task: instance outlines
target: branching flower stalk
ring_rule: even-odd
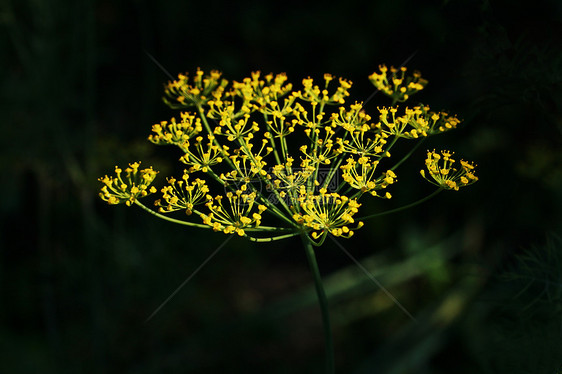
[[[153,125],[149,141],[157,145],[170,145],[178,147],[182,153],[179,161],[186,165],[182,178],[169,177],[153,210],[139,200],[158,191],[152,184],[158,172],[150,168],[140,169],[140,162],[131,163],[124,171],[116,166],[114,176],[105,176],[99,179],[103,184],[99,197],[111,204],[135,204],[157,217],[179,224],[240,236],[256,242],[267,242],[298,236],[302,238],[313,274],[322,312],[327,339],[328,372],[334,372],[333,351],[326,298],[322,286],[313,247],[322,245],[328,234],[348,239],[365,224],[356,217],[362,205],[359,201],[366,196],[384,199],[391,199],[390,187],[399,180],[395,169],[409,158],[426,137],[455,129],[461,121],[445,112],[432,111],[427,105],[419,104],[410,107],[394,106],[406,101],[426,86],[427,82],[418,71],[409,75],[406,68],[391,68],[382,65],[369,78],[376,88],[392,99],[391,107],[378,107],[374,118],[366,112],[362,102],[347,103],[352,82],[326,73],[318,84],[311,78],[303,79],[300,89],[295,89],[284,74],[264,75],[257,71],[241,81],[228,82],[218,70],[206,74],[199,68],[193,77],[184,74],[165,85],[165,103],[173,109],[180,109],[179,116]],[[473,163],[461,160],[457,162],[450,151],[429,151],[421,176],[438,187],[431,196],[442,190],[458,190],[477,181]],[[411,142],[412,150],[396,161],[390,152],[398,141]],[[425,201],[427,197],[405,207],[388,211],[398,211]],[[183,211],[183,218],[169,216],[179,211]],[[377,212],[364,218],[379,216],[386,212]]]

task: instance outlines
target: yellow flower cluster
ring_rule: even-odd
[[[348,183],[350,187],[360,190],[361,193],[368,192],[373,196],[379,196],[377,190],[383,189],[396,182],[396,174],[391,170],[387,170],[383,175],[376,175],[375,170],[380,161],[369,158],[364,155],[356,160],[351,157],[347,159],[347,163],[341,167],[343,173],[342,177],[344,181]],[[387,191],[383,196],[388,199],[391,198],[391,194]]]
[[[156,187],[149,187],[158,172],[154,170],[150,167],[139,171],[140,162],[135,162],[125,169],[125,175],[123,175],[123,170],[117,166],[115,168],[115,177],[105,176],[97,179],[104,184],[99,195],[102,199],[112,205],[124,203],[128,206],[132,205],[137,199],[147,196],[150,193],[156,193]]]
[[[282,73],[275,76],[272,74],[266,74],[262,80],[261,72],[257,71],[256,72],[252,72],[251,77],[246,78],[241,82],[233,82],[232,86],[233,90],[230,94],[240,97],[244,100],[244,103],[254,102],[259,107],[261,107],[268,103],[286,95],[292,90],[292,84],[289,83],[285,84],[287,80],[286,74]]]
[[[361,205],[354,199],[350,199],[346,196],[335,193],[327,193],[326,189],[320,189],[319,195],[305,195],[300,198],[300,206],[303,212],[295,213],[293,217],[297,224],[303,225],[313,230],[311,237],[317,239],[330,233],[335,236],[340,236],[348,238],[353,235],[353,230],[357,229],[363,226],[363,222],[358,222],[355,228],[350,229],[349,225],[355,223],[353,216]]]
[[[258,181],[263,177],[269,177],[264,168],[266,164],[260,152],[252,158],[248,155],[244,154],[240,155],[236,154],[230,157],[232,166],[234,170],[228,172],[220,175],[221,180],[225,186],[233,185],[238,186],[246,185],[252,182]],[[266,151],[267,155],[271,151],[268,147]],[[265,141],[263,144],[267,144]]]
[[[410,96],[425,88],[428,82],[422,78],[420,73],[416,71],[411,75],[406,75],[407,67],[401,67],[399,68],[391,67],[390,72],[386,65],[380,65],[379,67],[380,73],[374,72],[369,78],[376,88],[380,90],[392,98],[394,102],[403,102],[409,99]]]
[[[324,74],[324,87],[322,90],[317,84],[315,86],[312,78],[303,79],[302,83],[303,85],[303,90],[302,94],[299,93],[298,97],[310,102],[314,106],[318,104],[345,104],[345,98],[350,95],[348,91],[351,87],[353,83],[342,78],[338,78],[339,85],[334,93],[330,93],[328,89],[330,82],[334,80],[335,77],[329,74]]]
[[[206,205],[210,212],[209,214],[201,214],[204,223],[210,226],[215,231],[221,231],[226,234],[235,233],[241,236],[245,235],[245,228],[252,227],[258,227],[262,221],[261,213],[267,209],[264,205],[255,204],[256,192],[246,193],[244,188],[233,192],[227,192],[226,197],[229,203],[226,209],[222,203],[223,196],[219,195],[212,197],[207,194],[207,201]],[[252,211],[254,205],[257,205],[257,212]]]
[[[202,131],[201,119],[194,117],[196,116],[187,112],[181,112],[181,122],[177,123],[175,118],[171,119],[170,123],[163,121],[158,124],[153,125],[152,130],[155,134],[148,137],[148,140],[157,145],[168,144],[176,145],[185,152],[189,145],[189,139],[198,134]]]
[[[210,101],[214,95],[221,94],[228,82],[226,79],[221,79],[221,73],[217,71],[213,71],[208,75],[204,76],[204,72],[198,68],[190,84],[188,74],[179,74],[177,80],[172,81],[165,85],[165,95],[164,100],[172,109],[182,108],[186,108],[203,105]]]
[[[303,79],[301,89],[295,89],[284,74],[263,74],[256,72],[239,82],[228,83],[217,70],[205,75],[199,68],[193,77],[183,74],[165,86],[165,100],[171,108],[195,108],[194,112],[181,112],[178,122],[175,118],[153,125],[149,140],[156,145],[174,145],[182,151],[181,161],[188,166],[180,180],[169,178],[168,184],[161,189],[162,197],[156,203],[161,214],[182,210],[189,215],[196,213],[206,227],[228,234],[235,234],[261,240],[249,234],[290,230],[296,234],[306,234],[318,244],[329,234],[348,238],[363,224],[352,219],[361,205],[358,201],[365,194],[388,199],[392,196],[386,189],[397,181],[395,170],[412,152],[393,165],[380,169],[391,157],[391,150],[399,139],[420,139],[456,128],[460,120],[444,112],[432,112],[425,104],[402,109],[392,106],[378,109],[378,119],[374,121],[360,101],[346,106],[352,82],[326,73],[318,85],[312,78]],[[104,184],[100,196],[111,204],[125,202],[129,205],[156,189],[149,186],[157,173],[150,168],[139,171],[136,163],[126,170],[126,178],[117,167],[117,178],[99,178]],[[428,174],[422,170],[422,176],[442,188],[457,190],[476,181],[471,164],[461,160],[459,168],[454,167],[450,152],[430,152],[426,161]],[[374,73],[369,77],[373,84],[396,102],[403,102],[428,84],[417,71],[408,76],[406,68],[397,69],[380,66],[380,73]],[[262,226],[262,214],[266,212],[284,223],[282,227]],[[224,193],[211,194],[212,182]],[[203,225],[181,221],[199,227]]]
[[[297,197],[302,188],[306,189],[305,184],[309,181],[316,169],[310,165],[300,168],[293,169],[293,158],[289,157],[285,164],[277,165],[273,167],[272,172],[275,177],[270,188],[272,188],[278,191],[281,198],[285,198],[287,193],[292,197]]]
[[[182,179],[178,181],[174,177],[168,178],[169,185],[163,187],[161,191],[166,204],[165,204],[159,200],[155,202],[155,205],[160,206],[159,211],[165,213],[180,210],[184,210],[187,215],[192,215],[194,208],[194,206],[204,202],[209,189],[205,181],[198,178],[189,184],[189,172],[185,169]]]
[[[446,151],[441,151],[441,155],[434,150],[427,153],[427,157],[425,163],[429,175],[426,175],[425,170],[420,171],[421,175],[430,182],[442,188],[446,189],[459,190],[459,188],[472,184],[478,180],[474,173],[475,165],[464,160],[460,160],[460,168],[455,166],[456,161],[451,158],[454,152]]]
[[[380,115],[380,122],[376,125],[383,133],[409,139],[415,139],[421,137],[425,137],[436,134],[455,129],[460,122],[456,116],[450,116],[445,112],[430,112],[428,106],[417,106],[413,108],[405,108],[405,114],[401,116],[397,116],[398,108],[378,108]]]
[[[206,173],[212,165],[218,164],[222,162],[224,156],[228,156],[228,147],[224,146],[221,148],[214,143],[215,137],[212,135],[207,135],[207,141],[205,144],[203,136],[198,136],[193,143],[193,147],[184,149],[185,153],[180,159],[180,161],[190,166],[190,172],[192,172],[200,170]]]

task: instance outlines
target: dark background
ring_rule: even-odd
[[[134,208],[106,206],[98,197],[98,177],[111,172],[115,165],[140,160],[169,176],[179,156],[169,148],[155,147],[146,140],[151,125],[173,115],[161,101],[163,83],[169,80],[144,51],[154,56],[172,75],[201,68],[222,70],[227,79],[240,80],[252,71],[285,72],[296,86],[303,78],[328,72],[353,80],[352,98],[359,101],[374,92],[367,78],[382,63],[398,66],[410,57],[407,67],[420,70],[430,84],[414,99],[457,114],[465,121],[458,130],[429,139],[426,147],[449,148],[478,164],[479,183],[458,192],[447,192],[414,209],[370,221],[352,239],[339,241],[418,319],[414,323],[329,240],[316,252],[330,298],[338,373],[556,373],[562,362],[562,246],[560,238],[562,199],[562,2],[551,0],[529,2],[493,1],[348,1],[338,4],[294,2],[272,3],[256,2],[4,0],[0,13],[1,127],[0,371],[7,373],[287,373],[322,373],[324,360],[322,326],[306,260],[298,238],[270,244],[253,244],[236,237],[148,323],[143,322],[227,237],[165,223]],[[418,175],[426,151],[421,148],[401,171],[391,201],[364,201],[364,213],[397,208],[433,191]],[[369,110],[390,103],[383,95],[375,95]]]

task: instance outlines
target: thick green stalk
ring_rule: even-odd
[[[330,322],[328,304],[327,300],[315,255],[314,250],[309,238],[305,234],[301,234],[301,236],[310,268],[313,274],[316,292],[321,310],[324,332],[325,337],[326,359],[326,373],[331,374],[335,373],[334,347]]]

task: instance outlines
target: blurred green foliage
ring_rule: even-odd
[[[429,3],[409,1],[347,2],[343,4],[240,2],[64,0],[5,0],[0,7],[2,150],[0,285],[0,371],[24,373],[102,373],[319,372],[323,361],[323,341],[320,318],[304,254],[297,240],[257,246],[236,238],[148,323],[143,322],[160,304],[226,237],[173,226],[126,207],[110,208],[97,199],[97,177],[111,171],[114,162],[149,161],[166,174],[176,156],[145,141],[152,124],[170,116],[161,101],[162,83],[168,79],[142,51],[153,54],[170,73],[218,68],[230,79],[239,79],[253,70],[287,72],[292,83],[328,72],[352,79],[356,97],[368,97],[373,91],[366,77],[381,63],[399,65],[411,56],[408,67],[419,69],[431,83],[417,99],[458,114],[465,121],[459,130],[426,141],[429,149],[443,142],[463,156],[478,162],[480,182],[460,193],[444,193],[416,209],[368,222],[346,246],[417,319],[414,323],[334,245],[328,243],[317,252],[332,306],[338,373],[470,373],[479,372],[554,373],[562,363],[560,240],[562,197],[562,5],[554,0],[529,3],[456,0]],[[393,192],[392,201],[366,203],[367,209],[391,209],[418,199],[431,189],[413,177],[423,164],[424,150],[420,149]],[[389,105],[381,95],[376,95],[369,105]]]

